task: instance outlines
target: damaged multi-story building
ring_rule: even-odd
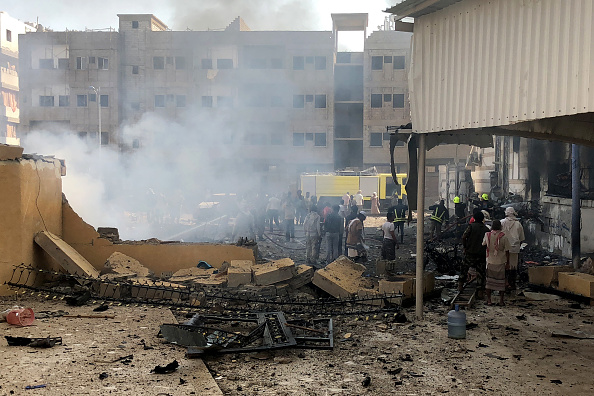
[[[343,52],[338,50],[340,31],[359,31],[366,37],[367,14],[332,14],[333,31],[252,31],[239,16],[226,29],[203,31],[172,31],[161,21],[151,14],[120,14],[118,30],[94,31],[38,32],[21,36],[22,123],[20,131],[23,135],[40,128],[69,130],[94,145],[100,144],[97,132],[101,128],[101,144],[137,148],[166,137],[167,131],[157,138],[141,134],[125,137],[121,135],[122,126],[136,123],[146,112],[177,120],[184,119],[196,127],[187,133],[199,132],[223,145],[241,147],[241,158],[235,158],[242,169],[248,168],[271,179],[294,180],[297,173],[352,168],[364,169],[375,165],[380,171],[387,171],[389,162],[387,126],[404,125],[411,121],[407,86],[411,33],[395,32],[388,20],[384,27],[365,38],[363,52]],[[437,165],[467,158],[469,147],[442,146],[432,151],[428,158],[429,172],[428,184],[437,199]],[[403,146],[396,149],[397,172],[407,172],[407,154]],[[227,167],[235,161],[217,151],[211,160]]]
[[[17,136],[17,126],[19,122],[20,109],[19,108],[19,83],[18,66],[19,62],[18,57],[19,50],[18,45],[18,39],[20,35],[33,30],[33,27],[16,19],[11,17],[5,12],[0,11],[0,90],[1,94],[0,107],[0,143],[17,145],[21,143]]]

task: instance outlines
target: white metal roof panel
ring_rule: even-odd
[[[594,27],[594,0],[462,0],[440,10],[422,16],[415,20],[410,78],[409,84],[413,127],[417,132],[432,132],[504,126],[532,120],[594,112]],[[588,140],[594,141],[594,136],[587,136]]]

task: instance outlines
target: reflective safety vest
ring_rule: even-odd
[[[394,223],[405,222],[406,220],[405,214],[406,210],[402,209],[399,214],[399,212],[397,209],[395,212],[395,218]]]
[[[446,212],[445,209],[438,217],[438,213],[439,207],[440,206],[436,207],[433,214],[430,218],[432,220],[436,221],[440,223],[443,223],[443,218]]]

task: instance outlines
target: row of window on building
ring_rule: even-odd
[[[382,70],[390,66],[387,65],[392,64],[392,68],[395,70],[400,70],[405,69],[405,56],[371,56],[371,70]]]
[[[75,58],[76,62],[75,68],[78,70],[84,70],[90,68],[92,64],[94,68],[101,70],[109,70],[109,59],[105,57],[94,57],[96,56],[84,57],[80,56]],[[55,58],[48,58],[44,59],[39,59],[39,69],[70,69],[70,58],[64,58]]]
[[[97,102],[96,94],[81,94],[76,96],[76,107],[87,107],[89,102]],[[39,107],[55,107],[55,96],[49,95],[39,95]],[[70,95],[58,95],[58,107],[70,107]],[[109,95],[100,95],[100,107],[109,107]]]
[[[371,108],[381,108],[385,105],[389,105],[391,103],[393,108],[405,108],[405,94],[371,94]]]
[[[326,99],[326,95],[293,95],[293,108],[305,108],[307,103],[312,103],[314,108],[326,108],[327,104]],[[230,108],[234,107],[234,99],[230,96],[201,96],[201,107],[208,107]],[[168,103],[175,104],[175,107],[186,107],[186,95],[155,95],[154,102],[154,106],[159,108],[168,107]],[[250,97],[244,99],[243,104],[247,107],[267,107],[267,101],[265,97],[256,98]],[[278,96],[270,96],[270,107],[283,107],[282,97]]]

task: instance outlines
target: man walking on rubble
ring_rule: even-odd
[[[290,192],[288,192],[286,200],[283,206],[284,211],[284,215],[285,231],[286,241],[294,240],[295,236],[295,232],[294,225],[295,227],[294,219],[295,221],[296,211],[295,204],[293,200]]]
[[[491,231],[483,224],[484,215],[481,211],[477,211],[473,216],[474,222],[468,226],[462,237],[462,242],[464,253],[464,257],[462,269],[460,274],[458,287],[460,291],[468,281],[476,279],[478,297],[481,298],[484,290],[484,286],[486,271],[486,247],[482,244],[485,233]]]
[[[320,217],[317,212],[317,208],[315,205],[310,207],[310,210],[305,219],[303,224],[306,238],[306,259],[308,264],[317,264],[319,257],[319,246],[318,242],[321,237],[321,228]]]
[[[400,234],[401,245],[403,242],[404,226],[406,219],[406,213],[408,209],[408,206],[403,204],[402,199],[397,199],[397,204],[389,208],[388,209],[388,214],[393,213],[394,215],[395,234],[398,235],[399,232]]]
[[[360,189],[354,197],[355,204],[356,204],[360,211],[363,209],[363,205],[364,197],[361,190]]]
[[[349,207],[350,201],[350,197],[351,197],[349,192],[346,192],[346,194],[342,196],[343,204],[347,206],[345,207]]]
[[[348,257],[355,262],[362,261],[366,261],[367,255],[366,247],[364,245],[364,228],[363,223],[366,218],[366,213],[362,211],[358,213],[356,218],[352,220],[348,226],[347,246],[348,250]]]
[[[438,203],[440,204],[432,205],[428,209],[434,212],[430,218],[430,238],[435,238],[439,240],[441,238],[441,234],[442,224],[449,222],[449,214],[443,199]]]
[[[281,200],[277,197],[273,195],[270,198],[266,209],[267,213],[270,223],[270,232],[273,232],[273,221],[280,229],[279,216],[279,212],[281,208]]]
[[[513,207],[506,207],[505,212],[506,218],[501,221],[503,231],[507,237],[510,244],[509,253],[509,270],[506,269],[507,289],[511,291],[516,289],[516,281],[520,250],[521,244],[525,239],[523,227],[520,222],[516,217],[517,214]]]
[[[334,205],[331,212],[327,215],[324,224],[324,228],[326,233],[327,249],[326,263],[329,264],[335,260],[339,255],[339,234],[341,230],[341,225],[342,219],[338,213],[339,211],[339,205]]]
[[[387,217],[387,221],[382,225],[383,237],[383,241],[381,251],[381,258],[384,260],[395,260],[395,249],[398,248],[398,244],[396,240],[395,229],[395,222],[394,224],[395,217],[394,212],[388,211]]]

